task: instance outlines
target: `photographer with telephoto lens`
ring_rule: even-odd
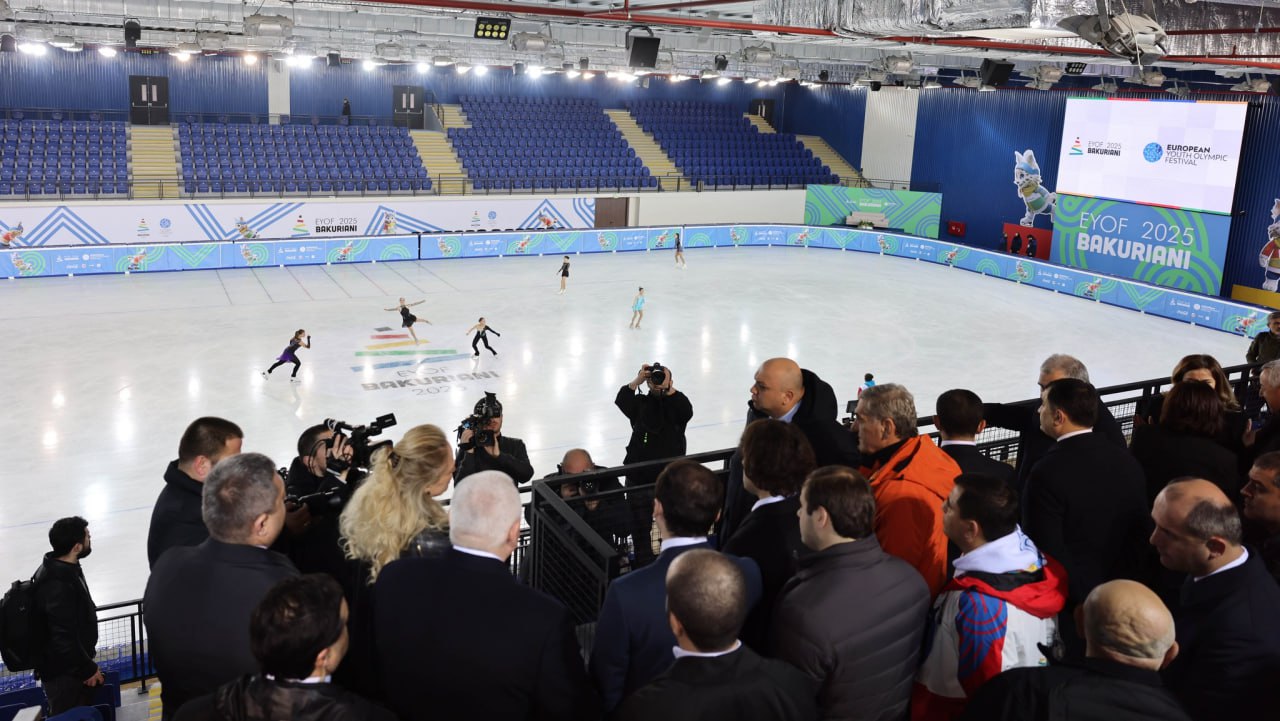
[[[495,394],[487,391],[485,397],[476,403],[472,415],[465,419],[456,430],[458,434],[458,447],[455,463],[454,479],[456,483],[477,472],[488,470],[500,471],[510,476],[518,486],[529,483],[534,473],[524,442],[517,438],[502,435],[503,409]]]
[[[634,379],[619,389],[614,403],[630,421],[632,431],[623,464],[686,456],[686,428],[693,415],[692,405],[688,397],[674,388],[671,370],[655,362],[643,365]],[[650,534],[652,499],[635,497],[632,501],[634,524],[632,532],[636,566],[644,565],[653,559]],[[638,487],[654,483],[664,467],[655,467],[649,470],[627,474],[626,483],[627,487]],[[637,392],[641,386],[645,387],[646,393]]]

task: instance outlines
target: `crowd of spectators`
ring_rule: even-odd
[[[654,465],[602,474],[586,449],[572,449],[548,480],[586,523],[628,560],[589,620],[511,571],[523,529],[520,487],[534,475],[523,442],[502,435],[501,405],[482,400],[491,416],[456,448],[438,426],[418,425],[375,450],[360,468],[346,436],[320,425],[304,430],[286,478],[268,456],[245,451],[242,428],[222,418],[197,418],[183,434],[153,512],[147,546],[151,572],[144,599],[148,649],[161,681],[164,719],[686,719],[711,720],[1262,719],[1280,706],[1280,361],[1280,314],[1275,329],[1252,349],[1259,403],[1248,383],[1234,389],[1216,359],[1194,354],[1177,364],[1169,390],[1137,409],[1130,443],[1077,358],[1053,354],[1038,368],[1039,404],[994,405],[959,387],[937,397],[933,417],[940,441],[919,432],[920,409],[906,386],[883,382],[860,390],[852,419],[841,425],[832,386],[790,358],[769,359],[756,372],[741,440],[722,473],[682,457],[693,405],[661,365],[646,365],[614,400],[633,426],[626,460]],[[87,520],[69,517],[54,524],[37,586],[48,645],[37,668],[53,713],[83,704],[101,682],[92,598],[78,564],[92,551]],[[985,457],[975,443],[989,425],[1017,432],[1016,466]],[[436,500],[456,482],[447,507]]]

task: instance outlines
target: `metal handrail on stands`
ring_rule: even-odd
[[[665,459],[543,479],[519,488],[523,497],[527,493],[530,526],[523,530],[508,565],[513,574],[527,577],[531,585],[563,600],[579,621],[579,641],[589,650],[594,633],[592,621],[610,581],[625,570],[626,549],[603,537],[583,518],[580,510],[589,501],[621,500],[627,508],[652,501],[652,484],[624,487],[587,496],[562,498],[558,488],[567,483],[599,482],[653,470],[677,459]],[[155,674],[146,648],[143,601],[137,599],[98,607],[100,639],[98,659],[107,669],[121,672],[121,683],[144,682]],[[1136,413],[1172,382],[1168,376],[1106,387],[1098,390],[1107,408],[1112,409],[1126,436],[1131,434]],[[1018,432],[990,427],[977,437],[978,449],[990,457],[1009,463],[1017,461]],[[1256,391],[1256,379],[1249,371],[1256,366],[1244,364],[1223,369],[1242,403]],[[733,448],[688,455],[687,460],[705,464],[722,464],[715,472],[724,479]],[[0,693],[35,684],[30,673],[13,673],[0,668]],[[936,438],[930,414],[917,422],[922,431]],[[1009,404],[1031,408],[1041,402],[1036,398]],[[122,609],[131,609],[123,614],[101,615]],[[127,623],[127,632],[122,632],[121,622]]]

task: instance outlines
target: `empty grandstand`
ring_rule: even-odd
[[[738,110],[726,104],[688,101],[638,101],[627,104],[637,122],[662,148],[693,183],[714,186],[769,186],[838,183],[839,179],[790,133],[762,133]]]
[[[496,97],[463,95],[461,106],[471,124],[471,128],[449,128],[448,135],[476,190],[521,190],[620,188],[657,188],[657,182],[594,99],[567,98]]]
[[[78,121],[10,119],[0,122],[0,197],[19,196],[128,194],[128,141],[125,123],[110,121]]]
[[[183,185],[185,192],[198,194],[301,193],[390,193],[429,190],[432,183],[406,128],[379,126],[260,125],[187,122],[179,125]]]

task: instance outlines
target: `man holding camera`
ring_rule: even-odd
[[[619,389],[614,403],[631,422],[632,433],[624,459],[625,464],[686,456],[686,428],[693,415],[692,405],[688,397],[674,389],[671,370],[656,362],[643,365],[634,379]],[[654,558],[649,538],[651,498],[633,498],[633,541],[636,565],[644,565]],[[628,474],[625,482],[628,487],[652,485],[664,467],[653,468]],[[640,386],[645,386],[646,393],[638,393]]]
[[[322,423],[306,428],[296,443],[298,455],[291,464],[286,480],[286,527],[274,549],[287,554],[302,573],[338,573],[344,567],[344,558],[339,542],[338,517],[353,489],[345,482],[353,451],[346,437]]]
[[[455,464],[454,479],[456,483],[477,472],[490,470],[503,472],[510,476],[518,486],[526,484],[532,479],[534,472],[524,443],[521,439],[501,435],[503,416],[502,405],[493,393],[486,393],[486,397],[477,402],[472,416],[463,422]]]

